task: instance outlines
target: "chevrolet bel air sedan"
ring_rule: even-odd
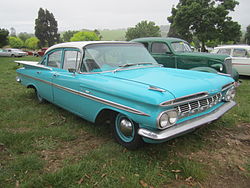
[[[107,125],[107,122],[111,123],[115,138],[120,144],[129,149],[136,149],[145,142],[150,143],[158,143],[163,142],[193,130],[201,126],[209,123],[219,118],[236,104],[233,100],[235,93],[235,82],[231,77],[224,75],[202,72],[169,68],[165,68],[158,64],[142,44],[130,42],[118,42],[91,41],[87,42],[73,42],[58,44],[53,46],[48,49],[40,62],[18,61],[18,63],[23,64],[22,68],[17,69],[17,81],[27,87],[35,90],[37,98],[39,102],[48,101],[65,109],[89,121],[99,124]]]

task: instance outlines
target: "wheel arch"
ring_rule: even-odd
[[[107,124],[111,124],[114,118],[114,117],[120,112],[113,109],[108,108],[104,108],[100,110],[97,114],[95,118],[94,124],[95,123],[96,125]]]
[[[30,88],[35,90],[36,91],[37,91],[37,87],[33,84],[27,84],[26,88],[27,86],[28,90]]]

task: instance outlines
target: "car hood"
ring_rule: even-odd
[[[114,72],[105,73],[105,76],[111,77],[117,79],[122,79],[127,81],[140,83],[146,85],[155,87],[166,90],[170,93],[176,98],[196,93],[200,92],[204,92],[215,93],[221,90],[224,85],[234,81],[229,77],[220,75],[212,73],[208,73],[195,71],[166,68],[157,67],[155,68],[150,68],[127,70],[122,70]]]
[[[230,56],[222,54],[214,54],[210,53],[198,52],[185,52],[181,53],[178,53],[178,55],[183,56],[196,57],[200,57],[212,59],[218,59],[223,60],[228,57],[230,57]]]

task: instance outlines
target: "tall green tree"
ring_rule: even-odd
[[[9,31],[6,29],[1,29],[0,27],[0,48],[8,44],[8,39]]]
[[[155,25],[155,23],[151,21],[141,21],[134,27],[128,29],[125,36],[128,41],[136,38],[147,37],[156,37],[161,36],[160,33],[160,27]]]
[[[248,25],[245,36],[245,40],[246,44],[250,45],[250,25]]]
[[[236,0],[180,0],[176,8],[172,8],[172,15],[167,19],[171,24],[171,31],[168,36],[176,36],[185,39],[189,41],[195,36],[201,41],[202,45],[202,50],[205,51],[205,45],[206,41],[218,39],[223,42],[232,41],[236,42],[240,40],[241,33],[240,30],[240,25],[236,22],[232,21],[232,18],[228,15],[230,11],[234,11],[235,6],[239,4]]]
[[[51,46],[56,43],[59,42],[60,36],[58,33],[58,26],[57,22],[54,17],[55,16],[46,9],[44,11],[41,7],[38,12],[38,17],[35,21],[35,36],[39,39],[40,43],[39,43],[41,47],[46,46]]]
[[[71,39],[69,40],[72,41],[99,41],[100,39],[96,34],[95,32],[81,31],[76,33],[75,33]]]

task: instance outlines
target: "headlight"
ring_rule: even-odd
[[[235,88],[233,87],[229,89],[228,89],[223,99],[225,99],[223,100],[227,102],[233,100],[235,96],[236,92]]]
[[[16,80],[17,82],[21,82],[21,78],[17,76],[16,75]]]
[[[178,119],[178,114],[175,110],[172,110],[168,111],[161,113],[158,119],[158,125],[160,129],[164,129],[170,127],[176,123]]]

